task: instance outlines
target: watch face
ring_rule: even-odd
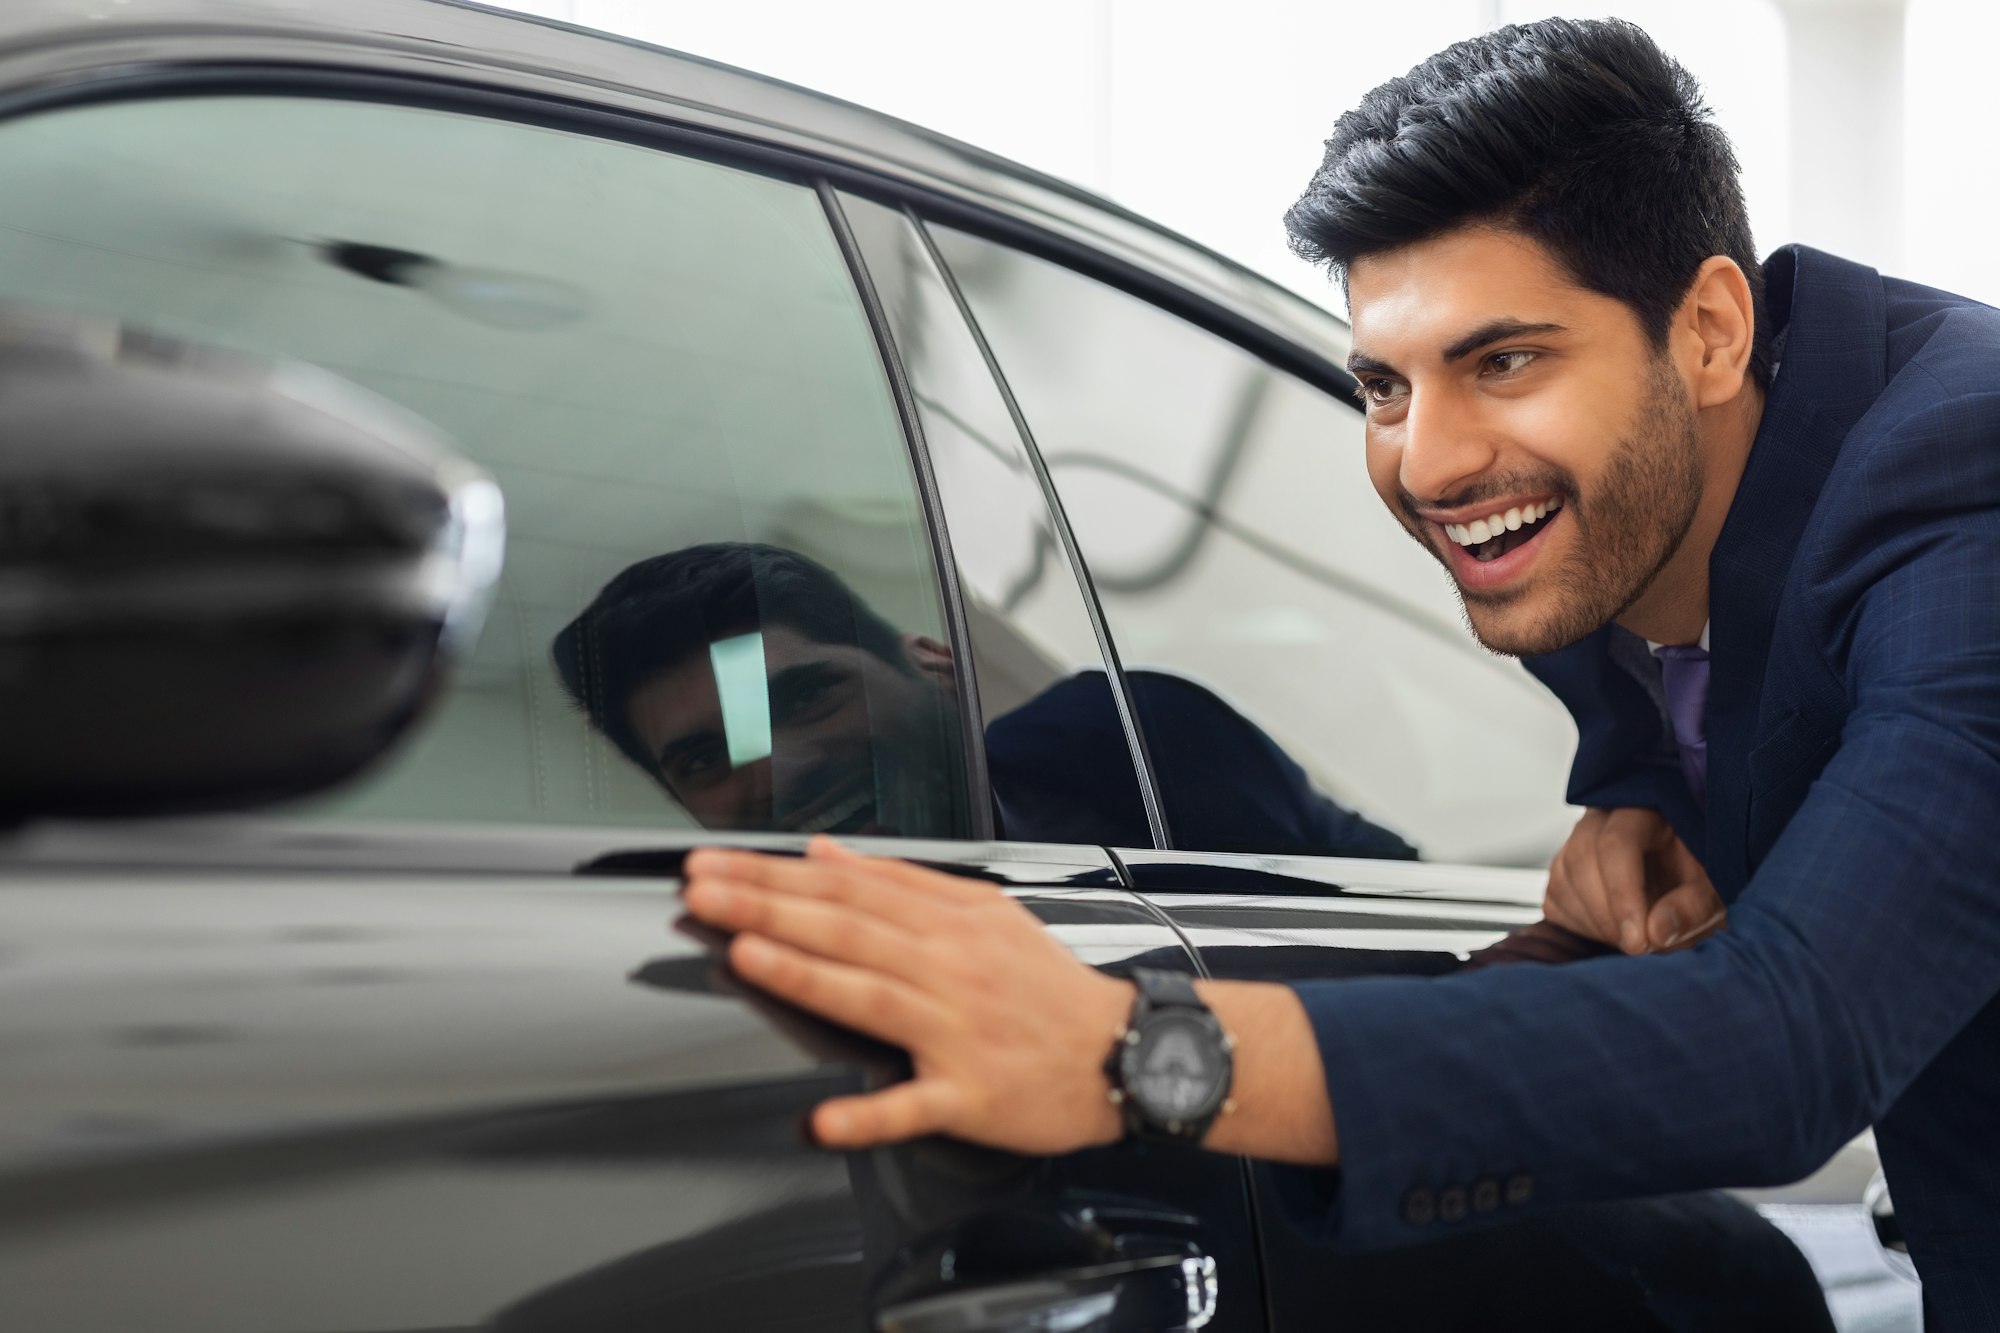
[[[1141,1022],[1139,1041],[1127,1047],[1121,1058],[1122,1082],[1144,1113],[1154,1121],[1186,1123],[1199,1120],[1217,1109],[1225,1092],[1228,1065],[1219,1026],[1204,1013],[1155,1013]]]

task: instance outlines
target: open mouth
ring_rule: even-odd
[[[1480,564],[1488,563],[1532,542],[1545,531],[1549,518],[1560,510],[1562,501],[1557,498],[1527,506],[1512,507],[1466,524],[1441,524],[1446,535]]]

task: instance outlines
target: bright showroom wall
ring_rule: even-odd
[[[2000,46],[2000,0],[1643,0],[1555,7],[1536,0],[1397,0],[1392,6],[1328,0],[1008,0],[1008,4],[936,0],[767,0],[738,4],[673,0],[518,0],[505,6],[607,30],[756,70],[909,119],[1097,190],[1337,309],[1339,294],[1286,250],[1280,218],[1310,176],[1334,119],[1368,89],[1450,42],[1496,25],[1550,15],[1629,17],[1697,75],[1740,154],[1759,248],[1796,239],[1829,247],[1887,270],[2000,303],[2000,250],[1987,239],[2000,208],[2000,176],[1983,144],[1991,117],[1982,68]],[[1846,11],[1875,11],[1876,29],[1846,23]]]

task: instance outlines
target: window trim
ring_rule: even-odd
[[[1039,486],[1048,515],[1077,578],[1084,604],[1112,689],[1114,702],[1128,743],[1151,836],[1156,850],[1173,847],[1160,792],[1124,669],[1081,550],[1030,427],[969,304],[922,218],[906,204],[902,211],[915,230],[973,340],[1007,410]]]
[[[928,446],[903,362],[874,282],[833,185],[822,177],[814,186],[868,320],[900,420],[929,543],[945,626],[962,686],[956,690],[970,823],[969,838],[978,841],[994,840],[994,804],[984,745],[984,724],[971,651],[971,641],[957,568]]]

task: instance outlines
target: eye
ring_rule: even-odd
[[[672,761],[670,777],[678,785],[690,787],[704,787],[721,779],[730,769],[726,755],[719,745],[703,745],[685,752]]]
[[[1401,387],[1397,381],[1373,376],[1359,378],[1354,392],[1364,403],[1380,405],[1392,402],[1399,395]]]
[[[1535,359],[1536,353],[1522,350],[1496,353],[1487,357],[1485,363],[1495,374],[1504,375],[1515,373],[1523,369]]]
[[[783,725],[799,725],[820,720],[837,710],[844,701],[850,675],[822,666],[787,673],[772,685],[771,710],[773,723]]]

